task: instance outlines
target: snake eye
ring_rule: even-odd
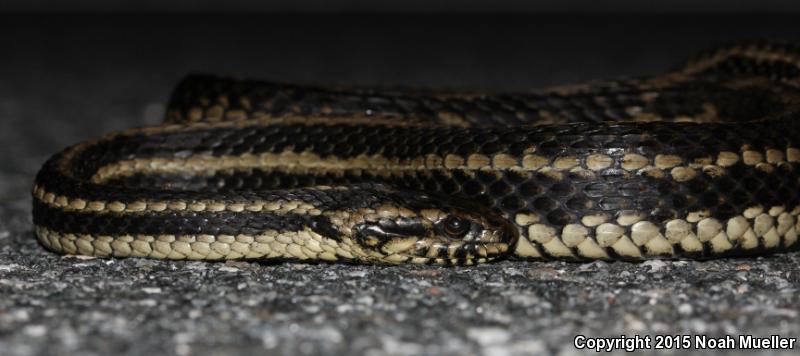
[[[455,238],[464,236],[470,229],[471,223],[464,219],[454,216],[448,216],[443,222],[443,229],[446,234],[451,237]]]

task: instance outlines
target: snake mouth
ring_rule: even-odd
[[[435,244],[419,249],[418,252],[422,257],[412,258],[412,262],[443,265],[470,265],[488,262],[500,259],[506,256],[511,249],[509,244],[500,242],[493,243],[465,243]]]
[[[430,244],[420,240],[410,242],[411,247],[403,251],[397,251],[385,255],[381,260],[391,263],[401,262],[419,264],[452,265],[471,265],[489,262],[504,258],[508,255],[511,250],[511,244],[502,242],[490,243],[436,243]],[[394,242],[398,245],[403,244],[403,242]]]

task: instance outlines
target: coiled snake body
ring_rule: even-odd
[[[549,258],[584,259],[708,258],[795,250],[800,222],[800,139],[797,112],[800,89],[800,46],[784,43],[753,42],[724,47],[703,53],[676,70],[655,77],[590,83],[515,94],[325,89],[199,76],[188,76],[174,93],[164,125],[122,131],[69,147],[46,162],[37,176],[34,188],[33,218],[39,242],[53,251],[74,254],[182,259],[288,259],[382,263],[472,264],[506,258],[529,259]]]

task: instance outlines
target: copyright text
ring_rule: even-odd
[[[604,351],[609,352],[617,350],[621,350],[630,352],[638,350],[681,349],[714,349],[718,350],[729,349],[775,350],[783,350],[794,349],[797,339],[775,335],[767,337],[759,337],[751,335],[744,335],[715,337],[704,335],[636,335],[630,336],[622,335],[615,337],[589,337],[582,335],[576,335],[573,340],[573,346],[578,349],[592,350],[598,352]]]

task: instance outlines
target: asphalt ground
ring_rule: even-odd
[[[800,32],[793,17],[693,16],[415,16],[214,16],[210,15],[142,16],[7,16],[0,18],[0,227],[0,355],[135,355],[158,354],[193,355],[357,355],[570,355],[587,351],[574,348],[575,337],[651,336],[654,345],[658,336],[704,335],[714,337],[749,335],[795,338],[800,335],[798,254],[702,262],[676,261],[625,263],[506,262],[474,267],[444,268],[424,266],[357,266],[351,265],[175,262],[134,259],[98,259],[55,255],[38,246],[32,231],[30,190],[34,173],[49,155],[72,143],[113,130],[158,123],[173,85],[188,72],[205,72],[305,83],[516,90],[600,78],[653,74],[670,67],[696,51],[717,43],[756,38],[798,39]],[[703,349],[671,349],[663,354],[703,353]],[[775,354],[771,351],[741,351],[737,354]]]

